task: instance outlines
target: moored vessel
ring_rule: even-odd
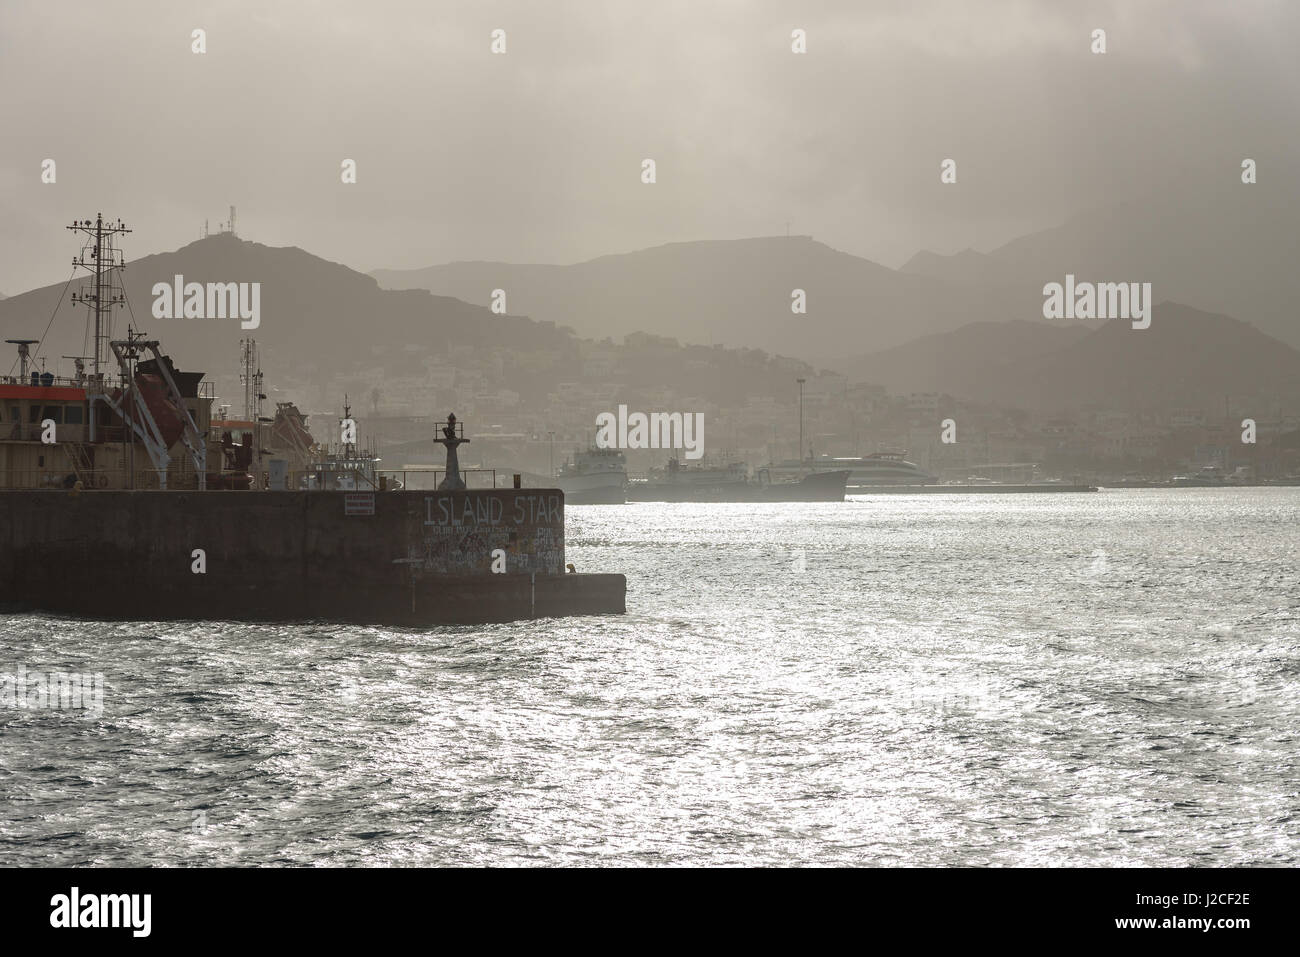
[[[18,340],[21,375],[0,380],[0,403],[7,427],[0,438],[0,605],[105,619],[325,620],[416,625],[510,621],[530,617],[624,612],[626,584],[623,574],[566,573],[562,489],[466,489],[454,449],[468,440],[453,415],[446,422],[447,476],[435,491],[376,491],[354,481],[351,488],[304,490],[287,481],[295,452],[302,459],[312,447],[303,416],[290,404],[280,407],[275,421],[261,417],[255,403],[244,419],[212,418],[213,395],[199,372],[180,372],[155,340],[129,327],[122,340],[107,335],[107,311],[126,300],[112,274],[123,267],[111,250],[111,236],[126,229],[100,218],[77,225],[92,234],[93,251],[85,256],[95,290],[73,300],[90,303],[96,349],[93,357],[78,358],[75,378],[30,369],[34,339]],[[262,399],[260,372],[245,380],[251,394]],[[104,369],[109,349],[118,369],[114,376]],[[271,456],[266,473],[261,470],[261,452]]]
[[[665,468],[653,470],[645,480],[628,482],[628,501],[643,502],[734,502],[795,501],[814,502],[843,501],[849,472],[845,469],[814,472],[800,476],[774,477],[770,468],[759,469],[752,477],[746,463],[736,462],[715,466],[703,462],[698,465],[683,464],[675,458],[670,458]]]
[[[906,451],[881,451],[857,458],[834,458],[824,457],[815,464],[824,467],[848,468],[851,472],[848,484],[851,488],[863,488],[887,485],[925,485],[938,484],[940,478],[908,460]]]
[[[774,476],[782,478],[795,477],[818,471],[849,470],[847,486],[851,490],[876,486],[937,484],[940,478],[906,459],[906,451],[884,451],[858,457],[834,457],[827,455],[811,456],[803,462],[787,460],[768,467]]]
[[[618,449],[593,447],[583,450],[575,450],[571,458],[561,465],[556,481],[557,486],[564,491],[566,504],[621,504],[627,501],[626,492],[628,480],[624,453]]]

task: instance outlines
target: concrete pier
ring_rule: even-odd
[[[557,615],[623,613],[627,580],[620,574],[565,574],[563,493],[557,489],[412,492],[287,491],[283,492],[11,491],[0,493],[0,603],[95,618],[239,620],[322,620],[405,625],[496,622]]]
[[[849,496],[859,496],[883,494],[955,494],[1066,493],[1093,492],[1099,491],[1096,486],[1083,485],[1041,484],[1034,485],[1026,484],[967,484],[963,485],[886,485],[851,487],[846,491]]]

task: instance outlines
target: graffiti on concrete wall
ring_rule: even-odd
[[[507,573],[541,573],[562,574],[564,569],[563,498],[557,493],[520,492],[512,491],[452,492],[425,497],[424,525],[419,544],[411,547],[408,561],[426,572],[464,574],[491,573],[492,551],[499,548],[505,552]]]
[[[556,493],[480,493],[464,492],[425,496],[426,526],[448,526],[551,525],[563,528],[563,497]]]

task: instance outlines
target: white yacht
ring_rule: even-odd
[[[849,470],[848,488],[890,485],[927,485],[939,483],[939,478],[905,459],[906,451],[874,453],[863,457],[833,457],[821,454],[802,463],[784,462],[770,467],[774,475],[781,475],[829,470]]]
[[[1218,465],[1206,465],[1196,472],[1188,475],[1177,475],[1171,478],[1171,485],[1178,487],[1215,487],[1228,484],[1223,471]]]
[[[760,469],[751,477],[747,463],[735,461],[720,465],[712,465],[703,460],[696,464],[685,464],[672,456],[664,469],[652,469],[647,479],[628,483],[628,500],[635,502],[727,503],[796,501],[801,502],[843,502],[848,471],[805,468],[791,471],[772,466]]]

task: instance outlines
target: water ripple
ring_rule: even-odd
[[[629,577],[628,615],[428,630],[181,622],[94,623],[34,614],[0,618],[0,667],[104,674],[103,716],[0,707],[0,865],[39,858],[48,864],[371,865],[472,864],[1295,865],[1300,854],[1300,779],[1293,756],[1300,725],[1300,588],[1295,559],[1300,489],[1123,491],[1074,496],[866,497],[841,505],[592,507],[569,509],[569,558],[583,569],[623,570]]]

